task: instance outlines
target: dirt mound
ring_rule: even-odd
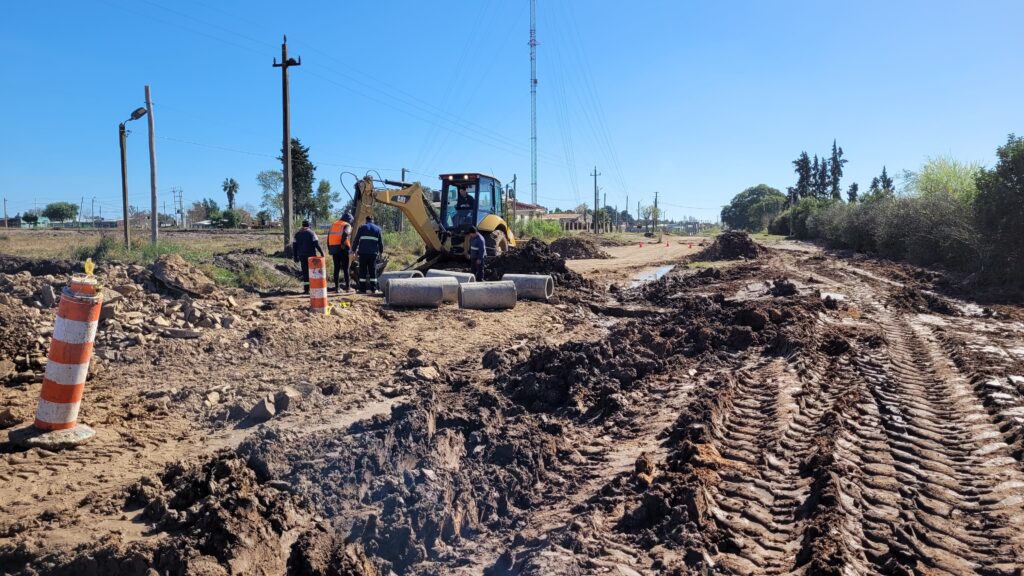
[[[127,489],[120,504],[115,501],[96,504],[102,507],[143,508],[142,518],[151,523],[154,531],[166,533],[166,538],[124,546],[100,543],[80,548],[73,553],[53,554],[37,559],[24,568],[24,574],[33,574],[45,565],[47,574],[74,575],[128,574],[144,576],[150,568],[168,574],[251,574],[258,575],[283,574],[292,566],[317,566],[315,541],[324,530],[309,521],[309,515],[289,492],[262,482],[244,460],[231,452],[223,452],[203,463],[191,465],[171,464],[160,477],[146,477]],[[357,567],[365,557],[359,547],[342,547],[342,552],[335,560],[339,566]],[[347,572],[307,571],[287,573],[317,574],[378,574],[370,570]],[[290,548],[287,534],[293,531],[304,532]]]
[[[556,240],[549,244],[550,249],[557,253],[566,259],[572,260],[577,259],[607,259],[612,257],[603,250],[591,239],[579,236],[567,236]]]
[[[67,260],[43,259],[33,259],[7,255],[0,255],[0,273],[12,275],[21,272],[28,272],[34,276],[53,275],[65,275],[82,271],[82,264]]]
[[[822,308],[815,298],[793,304],[782,310],[758,304],[727,300],[720,292],[711,297],[686,295],[673,299],[674,311],[627,323],[612,330],[607,338],[591,342],[569,342],[558,347],[544,346],[530,350],[491,351],[484,357],[484,364],[497,372],[496,384],[514,401],[531,411],[561,413],[589,418],[615,413],[626,406],[622,395],[635,388],[646,375],[662,372],[677,358],[724,352],[740,352],[756,346],[769,355],[788,353],[804,345],[803,337],[789,333],[795,319],[812,317],[810,311]]]
[[[328,559],[352,554],[354,544],[379,563],[381,574],[433,573],[429,567],[457,561],[480,533],[512,530],[525,513],[545,497],[536,488],[553,480],[559,465],[559,427],[546,425],[500,397],[442,373],[438,381],[418,382],[410,403],[395,406],[390,414],[354,424],[346,434],[316,434],[298,438],[284,437],[269,431],[245,443],[239,450],[262,479],[295,487],[298,496],[329,522],[330,528],[314,530],[296,545],[307,551],[307,562],[323,563]],[[457,397],[446,391],[449,385],[462,391]]]
[[[945,315],[960,315],[960,311],[955,308],[948,300],[931,292],[908,286],[904,286],[892,290],[889,295],[889,305],[902,309],[925,313],[933,312]]]
[[[259,248],[248,248],[217,254],[213,258],[213,264],[229,270],[240,275],[258,271],[264,278],[262,284],[268,284],[272,287],[285,287],[295,282],[295,270],[289,267],[287,263],[273,261],[269,255]]]
[[[706,261],[743,259],[756,259],[766,252],[765,248],[754,242],[746,232],[736,231],[726,231],[716,237],[710,245],[691,257],[691,261]]]
[[[644,302],[661,306],[670,306],[693,293],[695,289],[716,285],[716,290],[723,290],[742,278],[746,278],[761,269],[761,265],[752,263],[721,268],[713,267],[693,271],[684,267],[678,267],[658,279],[621,292],[617,295],[621,302]]]
[[[187,262],[180,256],[173,254],[167,254],[159,257],[149,268],[153,279],[168,289],[198,297],[213,295],[217,290],[215,283],[201,271]]]
[[[565,259],[543,242],[535,238],[489,260],[486,269],[488,280],[497,280],[506,273],[545,274],[550,274],[553,278],[557,287],[563,289],[578,290],[592,288],[592,283],[576,272],[571,270],[566,266]]]

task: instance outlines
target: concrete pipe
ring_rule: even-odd
[[[386,300],[387,296],[387,285],[389,280],[396,279],[420,278],[424,277],[421,271],[415,270],[402,270],[400,271],[390,271],[381,273],[378,279],[378,284],[383,292]]]
[[[385,301],[387,305],[397,307],[438,307],[442,301],[444,296],[444,288],[438,283],[423,284],[421,279],[416,278],[402,279],[389,279]]]
[[[548,275],[512,274],[506,274],[502,276],[502,281],[512,281],[515,285],[518,296],[522,298],[541,300],[546,300],[552,297],[554,292],[554,282],[552,276]]]
[[[394,278],[383,284],[383,291],[386,302],[389,294],[389,284],[394,281],[400,280],[405,283],[420,285],[437,285],[441,286],[443,293],[442,302],[449,303],[456,303],[458,300],[459,281],[453,277],[435,277],[433,278],[412,278],[404,279]]]
[[[475,282],[475,277],[472,273],[443,270],[429,270],[426,274],[426,278],[445,277],[452,277],[457,278],[460,284],[464,283]]]
[[[460,308],[475,309],[510,309],[515,306],[517,298],[516,285],[511,281],[502,280],[497,282],[465,283],[459,286],[459,302]]]

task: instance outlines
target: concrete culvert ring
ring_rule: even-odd
[[[523,298],[541,300],[549,300],[554,294],[554,280],[552,276],[548,275],[514,274],[506,274],[502,276],[502,280],[508,281],[512,281],[515,285],[518,296]]]

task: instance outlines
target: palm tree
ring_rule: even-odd
[[[232,178],[226,178],[221,186],[227,196],[228,210],[234,210],[234,200],[239,188],[238,182]]]

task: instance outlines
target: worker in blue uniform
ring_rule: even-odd
[[[383,253],[384,247],[382,231],[373,221],[372,216],[367,216],[364,224],[360,226],[355,236],[354,243],[358,256],[358,293],[364,293],[368,290],[372,293],[377,290],[376,263],[378,259]]]

